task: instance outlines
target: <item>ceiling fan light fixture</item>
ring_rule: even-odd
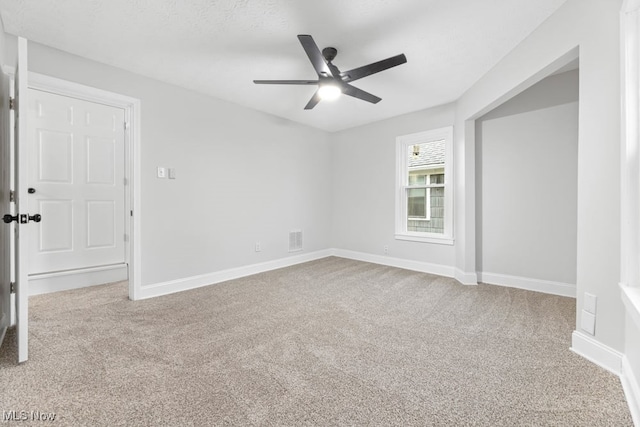
[[[402,54],[343,72],[338,69],[332,62],[338,53],[336,48],[330,47],[324,48],[321,52],[313,39],[310,35],[300,34],[298,38],[302,46],[318,76],[318,80],[254,80],[255,84],[315,85],[319,86],[304,108],[306,110],[311,110],[322,100],[335,100],[343,93],[349,96],[374,104],[380,102],[381,98],[351,85],[351,82],[405,63],[407,62],[406,56]]]
[[[339,98],[342,93],[341,89],[338,85],[332,84],[324,84],[319,87],[318,91],[318,95],[322,100],[331,101]]]

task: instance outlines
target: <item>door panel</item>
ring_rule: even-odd
[[[38,200],[38,204],[35,210],[41,214],[50,223],[56,224],[56,227],[49,227],[43,228],[39,234],[38,251],[42,253],[64,251],[73,251],[73,231],[72,200]]]
[[[37,162],[35,171],[38,176],[38,182],[57,183],[66,183],[71,184],[73,181],[73,172],[72,168],[73,162],[72,154],[73,150],[73,134],[69,132],[64,132],[42,129],[36,130],[37,158]]]
[[[107,138],[87,138],[87,160],[86,164],[87,176],[87,184],[98,184],[115,185],[115,158],[116,153],[115,140]]]
[[[98,248],[113,248],[116,244],[116,205],[113,200],[97,201],[87,201],[87,248],[95,249]]]
[[[73,124],[74,116],[74,111],[72,106],[59,105],[51,104],[44,104],[37,99],[34,100],[36,109],[36,113],[38,118],[51,120],[58,122],[65,122],[69,124]]]
[[[116,131],[116,118],[109,109],[110,108],[99,104],[91,103],[87,103],[85,106],[85,122],[86,126],[90,126],[97,131],[103,131],[112,132]]]
[[[117,108],[42,91],[30,89],[29,133],[31,137],[30,150],[31,174],[29,184],[35,191],[30,197],[30,203],[42,216],[42,222],[32,229],[29,274],[37,274],[94,267],[125,262],[124,163],[124,109]]]

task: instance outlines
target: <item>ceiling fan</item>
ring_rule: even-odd
[[[326,47],[321,52],[311,35],[297,35],[298,38],[318,75],[318,80],[254,80],[254,84],[276,84],[299,85],[319,85],[317,90],[304,109],[309,110],[313,108],[323,99],[328,100],[338,98],[342,93],[375,104],[382,99],[349,84],[354,81],[399,65],[407,62],[405,55],[401,54],[370,64],[342,72],[332,63],[337,54],[337,49],[330,47]]]

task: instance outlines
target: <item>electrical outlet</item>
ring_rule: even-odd
[[[585,292],[584,296],[583,309],[589,313],[596,315],[597,305],[597,297],[594,295]]]
[[[581,329],[590,334],[595,336],[595,329],[596,317],[594,314],[590,313],[583,309],[581,319]]]
[[[384,253],[385,255],[388,254],[388,247],[386,244],[383,248]]]
[[[262,248],[261,250],[261,244],[260,242],[256,242],[255,245],[255,252],[261,252]]]
[[[158,167],[157,170],[157,177],[160,178],[165,178],[166,176],[166,168],[164,167]]]

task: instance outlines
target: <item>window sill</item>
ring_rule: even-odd
[[[416,234],[395,234],[395,239],[398,240],[414,241],[415,242],[428,243],[446,245],[454,245],[454,239],[449,237],[428,236]]]
[[[631,287],[620,283],[620,287],[622,291],[622,299],[625,306],[626,310],[629,315],[635,322],[637,327],[640,328],[640,288],[635,287]]]

